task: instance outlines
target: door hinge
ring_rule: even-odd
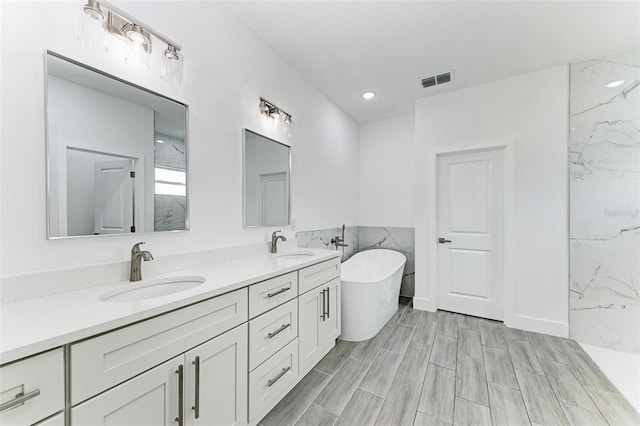
[[[135,226],[131,226],[130,228],[130,232],[135,233]]]
[[[130,171],[130,178],[135,178],[135,171]]]

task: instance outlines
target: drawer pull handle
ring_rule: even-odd
[[[195,366],[195,388],[194,405],[192,408],[196,414],[194,415],[195,419],[199,419],[200,409],[200,357],[196,356],[194,361],[192,362]]]
[[[282,369],[282,370],[275,378],[268,381],[267,384],[270,387],[274,384],[292,368],[289,366],[287,367]]]
[[[4,411],[22,404],[31,399],[40,395],[40,390],[38,389],[33,391],[26,394],[20,393],[16,394],[14,399],[4,403],[0,405],[0,412]]]
[[[285,324],[280,327],[280,328],[273,332],[268,333],[268,338],[270,339],[274,337],[291,326],[290,322],[289,324]]]
[[[181,363],[178,368],[179,369],[174,372],[178,374],[178,417],[175,418],[175,422],[177,422],[179,426],[183,426],[184,422],[184,383],[183,379],[184,375],[184,367]]]
[[[273,297],[290,290],[290,286],[289,288],[282,288],[279,290],[273,293],[268,293],[267,296],[269,298]]]

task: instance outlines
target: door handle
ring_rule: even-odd
[[[200,410],[200,357],[196,356],[194,361],[191,363],[195,365],[195,389],[194,406],[191,406],[195,413],[194,417],[197,419],[199,418]]]
[[[326,317],[326,303],[325,294],[325,290],[323,289],[320,294],[321,294],[322,298],[322,313],[321,317],[323,322],[325,321]]]
[[[329,318],[330,318],[330,287],[327,287],[326,292],[327,297],[327,302],[326,317]]]
[[[438,243],[442,244],[447,243],[451,243],[451,240],[448,240],[444,238],[440,237],[438,239]]]
[[[175,369],[175,373],[178,374],[178,415],[175,419],[179,426],[184,426],[184,383],[183,385],[184,379],[184,367],[181,363],[176,371]]]

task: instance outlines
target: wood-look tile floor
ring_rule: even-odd
[[[571,340],[509,328],[498,322],[442,311],[436,313],[417,311],[402,303],[398,311],[376,337],[364,342],[338,341],[336,347],[259,423],[264,426],[309,425],[342,425],[349,426],[372,425],[510,425],[640,425],[640,416],[610,382],[577,343]]]

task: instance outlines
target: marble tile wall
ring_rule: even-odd
[[[329,242],[336,236],[340,236],[342,231],[341,228],[333,228],[331,229],[318,230],[302,232],[298,232],[296,235],[299,247],[311,248],[326,249],[334,250],[335,246]],[[345,227],[345,239],[348,246],[343,248],[343,261],[346,260],[359,250],[359,227]]]
[[[350,247],[345,248],[343,261],[360,251],[377,248],[385,248],[399,251],[407,257],[400,294],[406,297],[413,297],[415,293],[414,279],[415,265],[415,259],[414,228],[384,227],[346,227],[345,232],[345,238]],[[329,243],[335,235],[340,235],[341,228],[310,231],[297,233],[298,243],[300,247],[331,249],[335,248]]]
[[[579,342],[640,355],[640,79],[640,49],[578,63],[571,65],[570,123],[570,335]],[[605,87],[609,83],[621,80],[625,81],[617,87]]]
[[[415,286],[414,282],[415,270],[415,228],[387,227],[359,227],[359,251],[378,248],[384,248],[394,250],[400,252],[405,255],[407,259],[400,291],[401,296],[410,297],[412,298],[415,294]]]

